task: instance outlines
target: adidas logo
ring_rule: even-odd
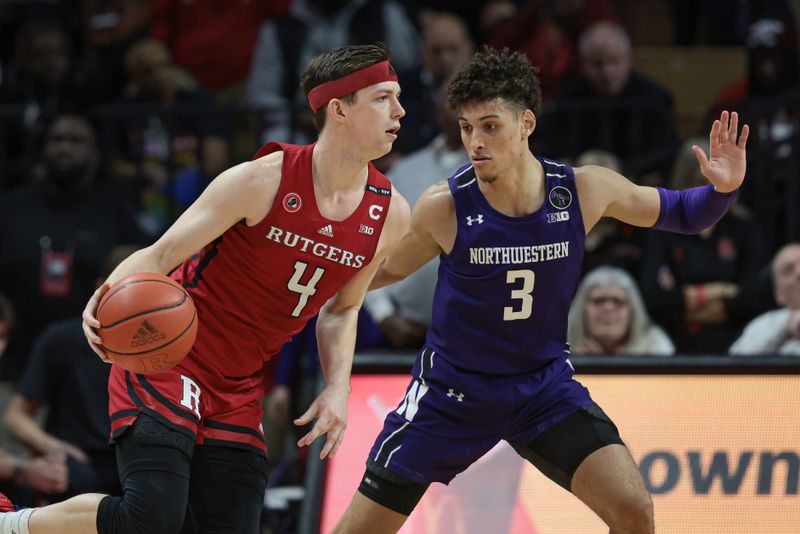
[[[158,341],[165,339],[165,334],[157,329],[146,320],[139,326],[139,327],[131,342],[131,347],[139,347]]]
[[[318,230],[318,233],[324,235],[328,237],[333,237],[333,229],[331,224],[328,224]]]

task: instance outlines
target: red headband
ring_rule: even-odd
[[[355,92],[368,86],[387,81],[397,81],[397,76],[395,70],[388,61],[382,61],[351,73],[341,78],[321,84],[310,91],[307,98],[311,108],[315,112],[321,108],[334,98],[340,98]]]

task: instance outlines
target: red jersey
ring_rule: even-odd
[[[319,311],[326,301],[373,259],[391,200],[391,182],[369,163],[366,189],[360,204],[350,216],[341,221],[328,220],[319,213],[315,200],[312,175],[312,145],[302,146],[269,142],[259,150],[254,159],[279,150],[284,152],[280,185],[271,209],[264,219],[250,228],[242,220],[183,263],[171,276],[185,287],[195,302],[199,319],[198,335],[190,357],[200,359],[229,377],[245,377],[261,372],[263,362],[271,357]]]

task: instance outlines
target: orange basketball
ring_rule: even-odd
[[[194,304],[187,292],[178,283],[159,273],[136,273],[120,280],[113,285],[100,301],[96,314],[101,326],[98,330],[105,351],[113,362],[126,370],[140,374],[149,374],[166,370],[177,364],[187,355],[195,340],[198,322]]]

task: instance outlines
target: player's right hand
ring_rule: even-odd
[[[89,344],[93,351],[106,363],[111,363],[111,361],[107,356],[102,346],[102,340],[95,330],[101,326],[95,315],[100,301],[111,286],[105,281],[93,294],[86,306],[82,314],[82,328]]]

